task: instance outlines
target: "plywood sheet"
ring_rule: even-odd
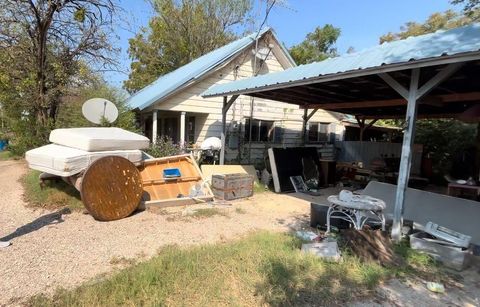
[[[255,181],[254,181],[257,186],[259,183],[256,171],[253,165],[202,165],[201,170],[204,178],[210,182],[212,181],[212,175],[217,174],[227,175],[228,174],[239,174],[237,173],[247,174],[253,176]]]

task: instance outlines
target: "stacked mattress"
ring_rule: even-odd
[[[149,147],[149,139],[141,135],[118,128],[105,128],[80,128],[58,129],[52,131],[49,139],[53,144],[46,145],[26,152],[26,159],[30,168],[58,176],[67,177],[80,173],[90,166],[95,160],[107,156],[121,156],[135,163],[141,162],[143,158],[143,152],[140,150]]]

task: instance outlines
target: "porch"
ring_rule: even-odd
[[[145,136],[149,137],[153,144],[155,144],[160,136],[165,136],[171,139],[175,143],[187,145],[197,142],[201,128],[207,117],[207,114],[181,111],[175,111],[157,110],[157,109],[147,113],[142,113],[140,119],[141,126]]]

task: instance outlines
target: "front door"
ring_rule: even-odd
[[[179,141],[179,121],[177,117],[172,117],[168,118],[164,118],[163,122],[164,124],[163,135],[170,137],[173,141],[174,143],[178,143]]]

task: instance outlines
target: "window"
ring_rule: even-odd
[[[308,141],[313,143],[318,142],[325,142],[329,141],[328,132],[329,123],[325,123],[313,122],[308,124]]]
[[[252,119],[252,125],[251,142],[271,142],[280,143],[283,132],[281,127],[276,126],[274,121],[261,120],[257,119]],[[245,132],[244,136],[247,141],[249,140],[250,130],[250,120],[248,117],[245,121]]]

